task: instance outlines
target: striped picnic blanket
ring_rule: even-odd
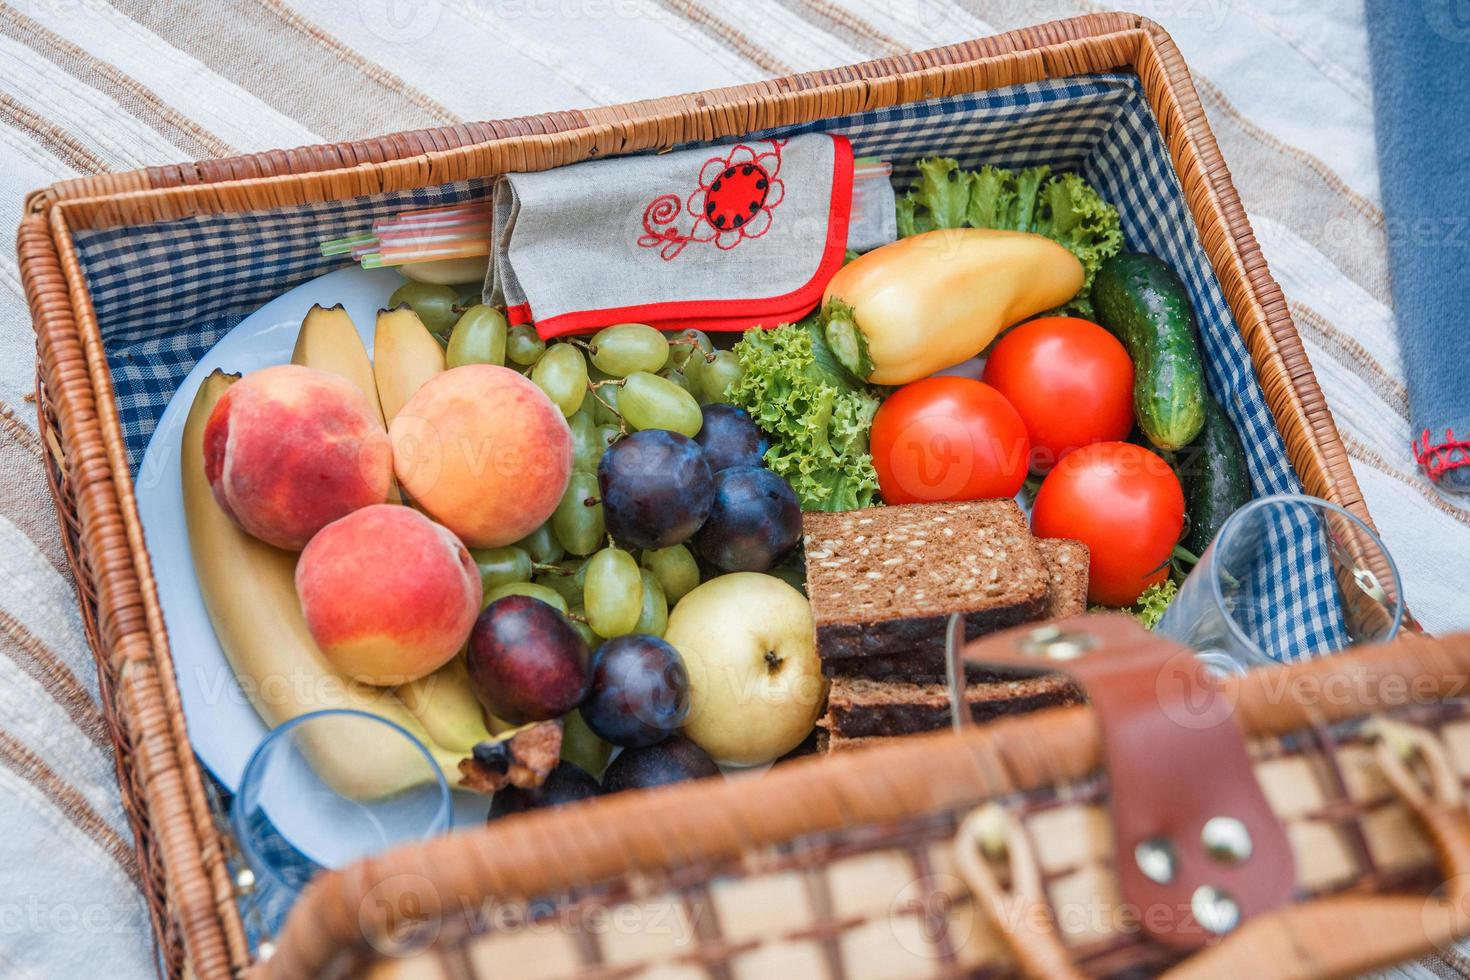
[[[1366,36],[1359,4],[1221,0],[1026,0],[752,0],[736,5],[704,0],[523,0],[208,0],[0,0],[0,223],[15,227],[26,191],[64,178],[162,163],[654,96],[731,84],[942,44],[1098,9],[1131,8],[1160,20],[1179,42],[1271,267],[1282,284],[1373,514],[1406,579],[1407,597],[1425,627],[1437,631],[1470,628],[1463,581],[1446,574],[1470,552],[1470,508],[1436,492],[1411,460],[1407,401],[1390,305],[1384,216],[1379,200]],[[0,896],[0,974],[63,978],[86,975],[145,976],[153,971],[147,920],[96,697],[96,675],[84,642],[45,484],[32,404],[33,344],[14,255],[0,254],[0,771],[0,862],[7,887]],[[1406,968],[1419,976],[1454,975],[1442,960]]]

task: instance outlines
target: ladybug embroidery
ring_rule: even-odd
[[[713,182],[705,194],[705,217],[715,228],[722,230],[739,228],[759,212],[767,197],[770,185],[770,179],[764,168],[753,162],[726,168]]]
[[[673,194],[662,195],[650,202],[643,215],[644,232],[637,240],[642,247],[659,247],[662,259],[673,260],[690,242],[713,243],[722,250],[734,249],[742,240],[761,237],[771,228],[771,212],[784,199],[784,182],[779,178],[783,140],[768,140],[756,145],[736,144],[726,155],[709,158],[700,170],[699,186],[683,200]],[[679,231],[678,224],[686,216],[693,219],[688,233]]]

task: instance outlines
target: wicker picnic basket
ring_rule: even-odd
[[[508,171],[543,169],[616,154],[653,150],[938,100],[1110,73],[1135,88],[1197,234],[1197,249],[1220,297],[1221,321],[1238,326],[1242,362],[1264,401],[1261,413],[1286,466],[1304,491],[1338,503],[1372,523],[1278,286],[1266,269],[1179,52],[1162,28],[1135,14],[1110,13],[1085,16],[926,52],[726,89],[598,109],[570,111],[65,181],[30,195],[17,247],[38,341],[38,408],[57,508],[99,674],[123,792],[165,972],[214,977],[241,973],[252,960],[229,866],[229,844],[188,739],[167,636],[134,494],[134,462],[140,438],[135,401],[119,396],[119,374],[131,371],[132,352],[116,355],[115,289],[130,288],[126,276],[102,274],[96,255],[114,262],[136,229],[175,228],[248,215],[261,235],[273,233],[272,216],[301,212],[320,215],[342,201],[397,201],[421,188],[482,186],[485,178]],[[327,268],[305,262],[270,279],[249,265],[219,273],[241,303],[257,305],[270,295],[247,288],[282,290]],[[161,303],[141,318],[153,331],[189,331],[189,296],[171,295],[185,288],[155,273]],[[176,259],[192,240],[182,237],[160,251]]]
[[[1470,778],[1470,634],[1438,640],[1419,635],[1182,693],[1194,656],[1119,616],[1091,615],[1044,628],[1026,627],[969,645],[967,657],[994,664],[997,650],[1057,639],[1089,646],[1092,672],[1067,662],[1094,702],[819,758],[793,760],[756,779],[708,780],[501,819],[482,831],[390,853],[315,879],[291,914],[274,955],[251,974],[261,980],[370,976],[378,980],[559,977],[817,977],[884,980],[959,976],[1241,978],[1341,978],[1433,953],[1464,965],[1453,944],[1470,930],[1470,827],[1464,791]],[[1141,847],[1168,847],[1174,880],[1129,885]]]

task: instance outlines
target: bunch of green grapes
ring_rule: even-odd
[[[742,372],[738,358],[730,350],[716,349],[707,334],[697,329],[688,329],[668,335],[670,355],[661,375],[696,397],[701,405],[722,402],[729,386],[739,380]]]
[[[667,623],[669,608],[700,582],[700,569],[691,552],[682,545],[633,553],[604,540],[587,554],[579,555],[568,552],[550,521],[516,545],[470,551],[480,571],[484,594],[482,607],[509,594],[528,595],[548,603],[570,619],[592,648],[607,639],[631,633],[662,636]]]

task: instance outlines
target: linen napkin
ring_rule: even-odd
[[[885,178],[864,182],[859,220],[853,221],[854,162],[849,142],[841,136],[810,134],[787,139],[755,140],[677,152],[594,161],[542,172],[509,174],[497,179],[493,195],[492,249],[486,290],[491,303],[505,305],[511,323],[533,322],[543,338],[595,330],[614,323],[638,321],[663,329],[738,330],[796,320],[816,306],[827,281],[840,268],[847,247],[870,248],[896,238],[892,189]]]
[[[1427,475],[1446,491],[1470,494],[1470,329],[1465,325],[1470,306],[1470,105],[1470,25],[1458,0],[1424,0],[1415,4],[1389,0],[1367,0],[1366,13],[1374,83],[1376,129],[1396,320],[1409,393],[1413,453]]]

